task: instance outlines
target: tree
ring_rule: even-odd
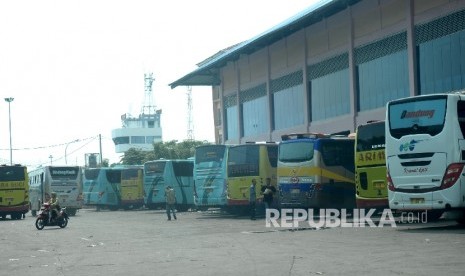
[[[209,142],[205,141],[186,140],[182,142],[177,144],[178,157],[179,155],[181,159],[186,159],[190,157],[194,157],[195,153],[195,149],[196,147],[201,145],[210,144]]]
[[[146,152],[145,152],[140,149],[131,148],[125,152],[122,158],[120,163],[124,165],[142,165],[146,160]]]
[[[197,146],[211,143],[204,141],[185,140],[181,142],[177,142],[177,140],[172,140],[164,143],[160,142],[154,144],[154,150],[155,160],[160,158],[169,159],[186,159],[194,156],[195,150]]]
[[[101,165],[101,167],[109,167],[109,159],[103,159]]]
[[[186,140],[179,142],[176,140],[172,140],[167,142],[160,142],[154,143],[154,151],[143,151],[139,149],[132,148],[125,152],[125,153],[121,160],[121,164],[126,165],[141,165],[148,161],[162,159],[186,159],[194,156],[196,147],[201,145],[210,144],[210,143],[206,141],[202,141]]]

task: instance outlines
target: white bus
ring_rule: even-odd
[[[29,172],[29,194],[31,215],[35,216],[40,209],[41,205],[49,200],[52,192],[56,192],[59,201],[60,207],[66,207],[68,215],[75,215],[77,210],[82,208],[83,203],[82,188],[82,169],[78,166],[44,166]]]
[[[444,211],[453,210],[458,210],[463,213],[465,209],[465,174],[464,170],[465,160],[465,93],[455,93],[423,95],[395,100],[387,103],[386,112],[386,153],[388,192],[389,205],[392,210],[404,211],[425,210],[429,219],[438,219]],[[463,217],[459,220],[463,222]]]

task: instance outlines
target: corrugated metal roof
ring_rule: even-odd
[[[253,53],[304,28],[316,23],[341,11],[361,0],[322,0],[283,22],[260,34],[244,42],[235,45],[220,51],[216,54],[199,63],[199,68],[168,85],[173,89],[178,86],[215,86],[220,84],[219,73],[219,68],[223,67],[230,61],[238,60],[240,55]]]

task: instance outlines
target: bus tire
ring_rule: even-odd
[[[189,210],[189,206],[183,205],[178,205],[180,206],[176,206],[178,207],[176,208],[178,212],[185,212]]]
[[[427,221],[430,222],[434,222],[439,220],[443,214],[443,211],[439,210],[428,210],[427,213]]]
[[[18,213],[15,213],[11,214],[11,218],[15,220],[21,220],[22,216],[22,214],[17,212]]]
[[[205,206],[197,206],[196,210],[197,209],[199,211],[204,212],[208,211],[209,207]]]
[[[37,215],[37,211],[35,210],[31,210],[31,216],[36,217]]]
[[[70,209],[66,209],[68,210],[66,211],[69,216],[75,216],[77,211],[77,209],[71,208]]]
[[[465,225],[465,210],[463,210],[461,215],[460,217],[456,219],[456,221],[458,224]]]

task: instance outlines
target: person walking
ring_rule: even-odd
[[[263,195],[263,200],[265,205],[265,209],[269,209],[273,204],[273,199],[275,192],[276,194],[276,189],[275,187],[271,185],[271,180],[272,179],[268,178],[266,180],[266,185],[261,187],[261,191]]]
[[[168,220],[171,220],[171,212],[175,221],[177,219],[175,210],[176,198],[174,189],[170,186],[167,186],[165,189],[166,209]]]
[[[252,220],[256,220],[256,180],[254,179],[252,179],[252,183],[250,187],[249,196],[249,201],[250,215],[250,219]]]

